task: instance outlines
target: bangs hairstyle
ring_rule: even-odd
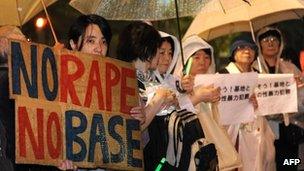
[[[191,55],[191,58],[194,54],[195,56],[195,53],[201,50],[205,52],[206,54],[210,56],[210,60],[212,60],[211,53],[211,49],[209,48],[205,48],[207,49],[200,49],[196,51],[196,52]],[[189,60],[188,58],[187,62]]]
[[[200,49],[196,51],[196,52],[191,55],[192,58],[193,56],[197,51],[202,50],[208,55],[210,56],[210,61],[212,61],[212,59],[211,52],[212,52],[210,48],[206,48],[208,49]],[[187,66],[190,58],[189,57],[184,66]],[[186,69],[186,67],[183,68]]]
[[[71,26],[68,33],[68,41],[66,44],[66,48],[72,50],[72,48],[70,45],[69,41],[72,40],[73,40],[75,44],[77,44],[81,35],[82,37],[85,35],[86,29],[90,24],[95,24],[98,26],[104,37],[108,46],[109,46],[112,36],[111,28],[110,27],[106,19],[98,15],[92,14],[88,15],[82,15],[79,17],[77,19]],[[83,43],[84,40],[82,39],[80,46],[78,49],[79,51],[82,49]]]
[[[175,47],[174,44],[174,39],[173,41],[172,37],[168,36],[169,37],[162,37],[161,40],[161,46],[164,42],[168,42],[171,46],[172,52],[174,54]]]
[[[206,54],[210,56],[210,60],[212,60],[212,59],[211,55],[212,57],[211,53],[211,49],[209,48],[207,49],[202,49]]]
[[[121,33],[119,37],[119,42],[117,47],[117,51],[118,59],[129,62],[135,61],[135,60],[139,59],[142,61],[150,61],[156,56],[157,50],[160,46],[161,42],[161,38],[157,30],[152,26],[140,21],[136,21],[128,25]]]

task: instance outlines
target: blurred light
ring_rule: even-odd
[[[46,20],[44,18],[40,17],[36,20],[36,27],[41,28],[45,26],[46,24]]]

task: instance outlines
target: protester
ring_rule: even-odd
[[[24,41],[26,40],[20,29],[14,26],[4,26],[0,28],[0,89],[1,87],[0,96],[0,129],[1,127],[0,134],[0,165],[4,167],[1,169],[8,170],[14,170],[15,164],[14,166],[15,156],[15,126],[15,121],[14,104],[13,100],[9,100],[9,92],[8,69],[8,65],[9,43],[9,39],[12,39]]]
[[[66,48],[71,50],[78,51],[89,54],[104,56],[106,56],[108,52],[108,48],[112,37],[111,29],[106,19],[97,15],[92,14],[88,15],[83,15],[79,16],[76,20],[71,26],[68,33],[68,43],[66,43]],[[72,161],[68,160],[63,160],[58,166],[59,169],[64,170],[80,170],[78,171],[85,170],[87,169],[77,169],[77,167]],[[96,169],[96,171],[101,171],[104,169]]]
[[[154,80],[153,76],[153,72],[157,67],[159,59],[158,51],[160,46],[161,40],[159,33],[152,26],[140,21],[138,21],[130,24],[122,31],[119,37],[119,41],[118,45],[117,50],[118,59],[129,62],[133,63],[136,69],[136,73],[140,92],[141,105],[132,109],[131,108],[131,113],[136,119],[143,120],[142,125],[142,130],[145,130],[151,122],[155,115],[155,114],[159,112],[162,106],[169,103],[174,99],[173,92],[169,90],[162,88],[157,90],[154,96],[149,105],[145,106],[147,101],[147,95],[145,91],[148,84]],[[145,113],[145,120],[137,117],[143,117],[139,113]]]
[[[260,30],[257,35],[257,44],[259,48],[259,53],[258,57],[259,61],[256,60],[253,64],[254,68],[262,73],[269,73],[273,74],[282,73],[293,73],[296,79],[298,87],[298,92],[301,93],[302,79],[300,70],[296,66],[290,62],[284,61],[281,55],[285,43],[282,34],[278,29],[271,27],[265,27]],[[276,154],[277,170],[286,169],[286,166],[283,167],[284,159],[289,158],[298,158],[298,144],[302,135],[300,128],[292,124],[286,126],[282,123],[283,119],[282,115],[281,114],[268,117],[269,122],[275,134],[277,140],[275,140]],[[284,119],[285,121],[288,120],[288,114],[285,114]],[[290,166],[290,169],[296,170],[296,166]],[[300,100],[304,97],[299,97],[299,104],[304,103]]]
[[[168,120],[172,112],[177,109],[179,111],[181,103],[183,108],[190,105],[193,106],[189,98],[186,94],[187,92],[191,92],[193,88],[193,77],[186,76],[181,79],[178,77],[176,77],[171,74],[175,66],[176,62],[179,57],[180,53],[180,49],[179,42],[176,37],[160,31],[161,39],[161,45],[159,49],[159,60],[157,70],[153,71],[154,81],[149,84],[146,88],[146,92],[148,96],[148,105],[155,94],[155,91],[159,88],[165,88],[172,91],[175,95],[177,99],[172,105],[168,104],[167,106],[163,106],[161,110],[156,115],[148,126],[148,132],[150,137],[151,137],[148,143],[145,147],[145,160],[150,162],[145,165],[146,170],[151,170],[155,169],[158,165],[162,158],[166,156],[168,141]]]
[[[198,169],[201,170],[208,169],[213,170],[219,167],[221,170],[223,165],[222,160],[222,149],[227,147],[233,150],[233,146],[228,147],[230,142],[227,135],[224,132],[212,118],[212,110],[209,103],[219,102],[220,96],[220,87],[208,86],[201,86],[195,87],[193,91],[189,96],[196,109],[196,118],[198,118],[199,122],[193,123],[192,126],[199,127],[204,136],[200,137],[193,132],[184,132],[183,135],[188,134],[187,137],[192,137],[195,141],[189,144],[189,142],[183,141],[183,148],[181,154],[180,160],[178,161],[179,155],[177,155],[177,161],[173,152],[176,150],[172,142],[169,136],[169,143],[167,155],[168,161],[169,163],[174,165],[174,162],[179,162],[183,166],[185,161],[182,157],[184,155],[188,157],[188,170],[194,170]],[[189,74],[194,77],[198,74],[205,74],[207,73],[211,74],[215,72],[215,63],[213,53],[213,48],[203,40],[197,36],[189,36],[183,43],[183,50],[186,63],[184,68],[181,58],[178,59],[174,74],[178,76],[185,74],[184,70],[191,65],[188,75]],[[184,152],[184,144],[190,146],[190,155]],[[217,142],[218,140],[222,141],[223,139],[228,143],[221,148]],[[234,155],[229,150],[229,157]],[[218,158],[221,165],[218,167]],[[193,60],[192,64],[189,64],[190,60]],[[230,161],[228,157],[224,159]],[[169,156],[173,154],[173,158]],[[214,137],[223,137],[221,138],[216,138]],[[170,128],[170,121],[169,126]]]
[[[76,21],[72,24],[68,33],[68,38],[69,42],[66,45],[67,48],[71,50],[80,51],[80,52],[92,54],[106,56],[108,52],[108,48],[112,37],[112,34],[111,29],[107,21],[107,20],[102,17],[97,15],[92,14],[90,15],[82,15],[78,17]]]
[[[132,109],[130,113],[135,114],[144,113],[146,118],[144,123],[142,125],[143,136],[144,154],[144,162],[145,170],[153,170],[157,167],[154,163],[159,161],[156,159],[149,160],[152,158],[147,157],[150,153],[154,153],[158,151],[148,151],[149,147],[145,146],[152,139],[157,138],[153,136],[150,136],[146,129],[149,126],[155,115],[161,111],[162,107],[170,104],[174,101],[175,97],[173,92],[165,88],[160,88],[156,90],[154,95],[147,104],[148,96],[146,89],[149,84],[154,83],[153,71],[157,69],[158,64],[160,55],[159,54],[159,48],[161,44],[161,38],[158,32],[152,26],[147,24],[143,22],[138,21],[130,24],[124,29],[119,38],[119,42],[117,50],[118,58],[127,62],[131,62],[135,65],[138,82],[140,93],[140,105]]]
[[[185,67],[188,64],[190,57],[193,58],[193,63],[192,63],[189,75],[193,76],[194,77],[198,74],[211,74],[215,73],[215,63],[213,55],[213,48],[206,42],[197,36],[192,36],[188,38],[187,38],[183,44],[184,57],[186,62]],[[204,88],[194,89],[199,93],[192,93],[192,96],[190,96],[193,105],[195,106],[203,101],[204,102],[215,102],[219,100],[220,96],[220,88],[218,87],[209,86]],[[184,70],[185,70],[184,65],[180,57],[177,61],[177,63],[174,71],[174,75],[179,76],[185,75]],[[206,92],[206,94],[203,93]]]
[[[275,158],[274,139],[274,135],[267,121],[264,116],[255,116],[254,120],[253,122],[230,125],[227,127],[228,133],[230,137],[232,142],[240,155],[242,162],[242,167],[237,170],[241,170],[268,171],[275,170]],[[226,66],[224,70],[220,71],[220,73],[238,73],[255,72],[251,66],[257,55],[257,47],[249,35],[244,35],[237,37],[231,47],[231,51],[230,62],[228,66]],[[257,101],[254,93],[249,100],[251,102],[255,109],[258,107]]]
[[[32,171],[36,171],[59,170],[54,167],[50,166],[45,166],[30,164],[16,164],[15,161],[15,105],[14,100],[9,98],[9,93],[8,60],[8,55],[10,52],[10,45],[9,43],[10,39],[23,42],[27,41],[25,37],[19,28],[15,26],[2,26],[0,29],[0,90],[1,88],[0,95],[0,126],[0,143],[0,162],[1,170],[8,171],[16,170],[27,171],[31,170]]]

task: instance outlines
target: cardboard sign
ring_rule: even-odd
[[[9,59],[10,96],[16,100],[16,162],[49,165],[57,166],[60,160],[72,160],[77,166],[90,168],[99,167],[122,170],[142,170],[143,164],[143,157],[140,139],[140,126],[138,121],[131,118],[129,112],[131,108],[138,105],[138,93],[135,72],[131,64],[114,59],[63,50],[56,53],[52,48],[42,45],[11,41],[11,52]]]
[[[256,112],[257,115],[268,115],[282,113],[292,113],[298,111],[297,106],[298,108],[297,101],[297,86],[293,74],[259,74],[258,84],[256,90],[256,95],[258,103],[258,108]]]
[[[257,77],[258,77],[256,73],[244,73],[240,74],[208,74],[196,75],[195,80],[195,86],[201,85],[202,86],[209,86],[213,84],[215,88],[216,87],[221,87],[221,98],[218,107],[220,115],[220,123],[223,125],[227,125],[240,123],[244,123],[248,122],[253,121],[254,117],[254,112],[253,105],[249,101],[249,99],[252,94],[257,82]]]

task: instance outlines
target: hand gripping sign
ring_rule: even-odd
[[[142,170],[143,164],[142,160],[143,156],[140,140],[140,126],[138,121],[133,119],[129,115],[130,109],[138,104],[137,89],[137,83],[134,69],[130,64],[113,59],[63,50],[58,52],[49,47],[42,45],[11,41],[11,52],[9,56],[10,97],[15,99],[16,136],[16,162],[49,165],[57,165],[60,160],[71,160],[80,167],[101,167],[126,170]]]

